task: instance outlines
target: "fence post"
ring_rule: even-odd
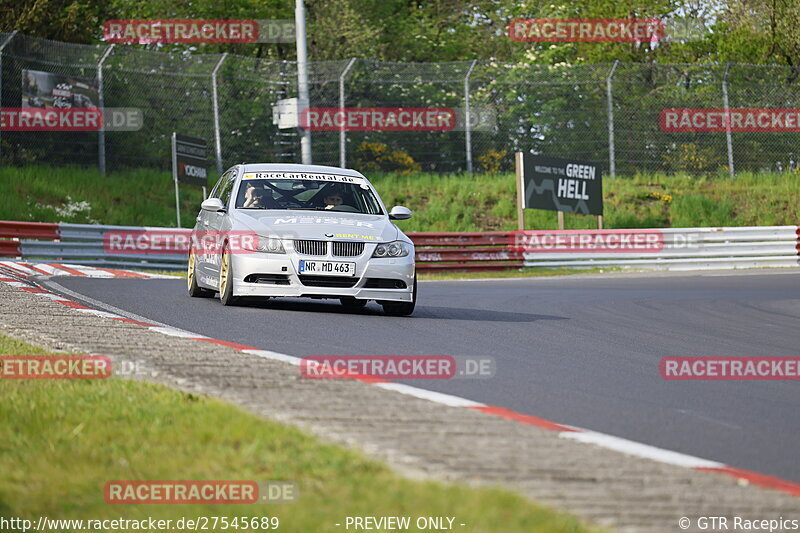
[[[466,164],[468,174],[473,172],[471,132],[471,116],[470,99],[469,82],[470,76],[477,63],[477,60],[473,60],[465,76],[464,83],[465,113],[465,133],[466,155]]]
[[[116,44],[111,44],[105,51],[99,60],[97,68],[98,88],[98,105],[101,111],[104,112],[104,93],[103,70],[103,64],[114,48]],[[100,174],[106,176],[106,162],[105,129],[104,125],[105,117],[103,117],[98,134],[98,160]]]
[[[212,72],[212,103],[214,130],[215,149],[216,167],[218,176],[221,176],[223,172],[223,166],[221,150],[220,122],[219,117],[219,102],[217,76],[218,71],[228,54],[226,51],[217,62]]]
[[[733,156],[731,127],[730,118],[730,111],[728,93],[727,79],[731,63],[726,63],[726,67],[722,82],[723,102],[725,112],[726,136],[727,150],[729,171],[731,178],[735,178],[734,161]]]
[[[2,53],[5,48],[15,36],[19,30],[14,30],[0,45],[0,107],[2,107]],[[2,139],[0,139],[0,156],[2,151]],[[0,158],[0,164],[2,161]]]
[[[609,174],[612,179],[616,176],[615,155],[614,121],[613,102],[612,79],[620,60],[615,60],[609,73],[606,79],[607,99],[608,127],[609,159]]]
[[[177,151],[176,149],[177,141],[176,137],[177,133],[173,131],[171,137],[171,142],[172,174],[174,183],[176,207],[176,219],[177,223],[176,228],[181,228],[180,204],[179,191],[179,186],[177,170]]]
[[[305,13],[304,0],[296,0],[295,16],[297,61],[296,62],[297,71],[298,105],[298,114],[310,106],[308,73],[309,67],[307,53],[306,30],[306,18]],[[302,163],[310,166],[313,162],[311,133],[309,129],[301,128],[301,153]]]
[[[344,114],[345,100],[345,87],[344,85],[346,76],[356,60],[356,58],[351,58],[339,77],[339,110],[343,115],[339,133],[339,150],[340,168],[346,168],[346,136]]]

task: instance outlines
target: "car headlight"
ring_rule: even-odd
[[[372,255],[373,258],[394,257],[404,257],[409,255],[411,248],[408,244],[403,241],[394,241],[389,243],[383,243],[378,245]]]
[[[285,254],[285,250],[280,239],[272,237],[266,237],[258,236],[257,239],[242,239],[242,248],[246,250],[262,252],[268,253]]]

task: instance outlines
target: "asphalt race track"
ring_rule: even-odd
[[[185,280],[54,278],[55,283],[89,298],[157,322],[212,337],[297,356],[318,355],[421,355],[494,356],[497,370],[495,378],[482,380],[414,380],[413,385],[665,448],[800,482],[800,381],[664,381],[659,374],[659,360],[666,356],[797,356],[800,352],[800,270],[787,271],[691,274],[637,274],[472,281],[422,282],[416,313],[410,318],[387,318],[373,302],[360,312],[348,313],[334,300],[272,300],[225,308],[215,299],[191,299],[186,293]]]

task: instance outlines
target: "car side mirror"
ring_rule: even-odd
[[[208,198],[201,203],[201,209],[205,211],[214,212],[222,212],[226,211],[225,207],[222,201],[218,198]]]
[[[412,211],[406,207],[402,206],[394,206],[391,210],[389,214],[389,220],[404,220],[412,218]]]

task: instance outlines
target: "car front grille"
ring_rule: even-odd
[[[294,240],[295,249],[298,254],[312,256],[324,256],[328,253],[327,241],[313,240]],[[364,251],[365,246],[363,242],[336,241],[331,243],[332,247],[332,255],[339,257],[353,257],[360,256]]]
[[[348,288],[353,287],[358,281],[358,279],[354,277],[320,276],[314,276],[298,275],[299,279],[302,284],[306,286],[317,287],[325,287]]]
[[[332,242],[332,255],[342,257],[353,257],[361,255],[364,250],[364,242]]]
[[[309,240],[295,240],[294,243],[296,252],[303,255],[318,256],[324,256],[327,252],[327,241]]]

